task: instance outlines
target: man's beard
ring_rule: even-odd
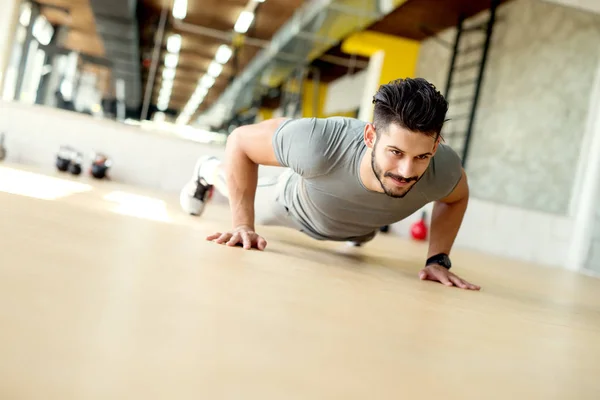
[[[402,192],[398,192],[394,190],[388,189],[383,182],[383,178],[386,177],[394,178],[401,181],[409,183],[413,181],[416,182],[421,178],[417,176],[408,178],[388,172],[384,173],[381,170],[378,166],[375,159],[375,147],[372,152],[371,159],[371,164],[373,172],[379,182],[382,189],[386,195],[395,198],[402,198],[406,196],[415,185],[413,184]],[[398,190],[404,190],[399,187]]]

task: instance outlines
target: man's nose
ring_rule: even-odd
[[[410,160],[404,160],[399,163],[397,170],[399,175],[400,175],[406,178],[410,178],[410,177],[414,176],[414,163]]]

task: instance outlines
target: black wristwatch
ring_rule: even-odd
[[[450,259],[448,255],[444,253],[440,253],[440,254],[435,255],[427,259],[426,264],[426,266],[433,264],[437,264],[449,269],[451,268],[451,263]]]

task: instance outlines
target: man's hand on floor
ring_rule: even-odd
[[[463,289],[472,290],[480,290],[480,287],[472,284],[460,278],[454,274],[444,267],[439,265],[433,264],[426,267],[419,272],[419,278],[422,280],[427,280],[436,281],[441,283],[447,286],[455,286]]]
[[[243,246],[244,249],[248,249],[255,248],[259,250],[264,250],[267,244],[266,240],[255,232],[250,227],[242,226],[231,231],[223,233],[220,232],[207,236],[207,240],[215,242],[219,244],[225,244],[229,246]]]

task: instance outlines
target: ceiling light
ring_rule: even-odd
[[[23,3],[21,7],[21,11],[19,19],[20,24],[27,27],[29,26],[31,20],[31,16],[32,12],[31,3],[26,2],[28,3]]]
[[[161,111],[165,111],[168,107],[168,102],[163,102],[159,101],[157,105],[157,108]]]
[[[165,56],[165,62],[164,60],[165,67],[170,68],[174,68],[177,66],[178,62],[178,54],[175,53],[175,54],[170,53]]]
[[[200,86],[206,88],[210,88],[213,86],[215,82],[215,78],[209,75],[205,75],[200,79],[199,84]]]
[[[225,45],[221,45],[218,49],[215,56],[215,61],[216,61],[221,64],[226,64],[229,60],[232,54],[232,50],[229,46]]]
[[[172,12],[174,18],[182,20],[186,17],[187,11],[187,0],[175,0],[173,7]]]
[[[153,120],[156,122],[161,122],[165,121],[166,117],[166,115],[162,112],[157,112],[153,114]]]
[[[157,101],[158,108],[160,108],[162,112],[164,109],[168,108],[169,102],[170,104],[170,99],[160,98]]]
[[[190,100],[191,104],[195,107],[193,108],[197,108],[204,99],[204,97],[203,96],[198,94],[194,94]]]
[[[169,68],[163,70],[163,74],[162,75],[164,80],[173,80],[175,77],[175,69]]]
[[[173,86],[173,80],[163,80],[162,83],[162,89],[169,90],[171,90]]]
[[[176,123],[176,124],[181,125],[186,125],[189,121],[189,117],[186,115],[179,115],[181,116],[177,118]]]
[[[180,51],[181,47],[181,42],[182,40],[180,35],[176,34],[170,36],[167,40],[167,48],[168,52],[173,53],[177,53]]]
[[[199,91],[195,91],[192,96],[191,99],[195,100],[202,99],[205,95],[205,94]]]
[[[214,60],[209,66],[207,71],[208,75],[209,75],[216,78],[220,75],[223,69],[223,66]]]
[[[47,46],[50,42],[54,33],[54,28],[42,14],[35,19],[32,31],[33,36],[43,45]]]
[[[171,95],[171,90],[169,89],[161,89],[159,96],[160,98],[164,98],[169,99]]]
[[[195,92],[196,93],[197,93],[201,96],[205,96],[208,92],[209,91],[208,88],[200,86],[198,86]]]
[[[162,88],[160,91],[159,96],[170,97],[171,93],[171,89],[169,88]]]
[[[254,18],[254,13],[253,13],[249,11],[242,11],[239,16],[237,21],[234,27],[234,30],[239,33],[246,33],[250,26]]]

